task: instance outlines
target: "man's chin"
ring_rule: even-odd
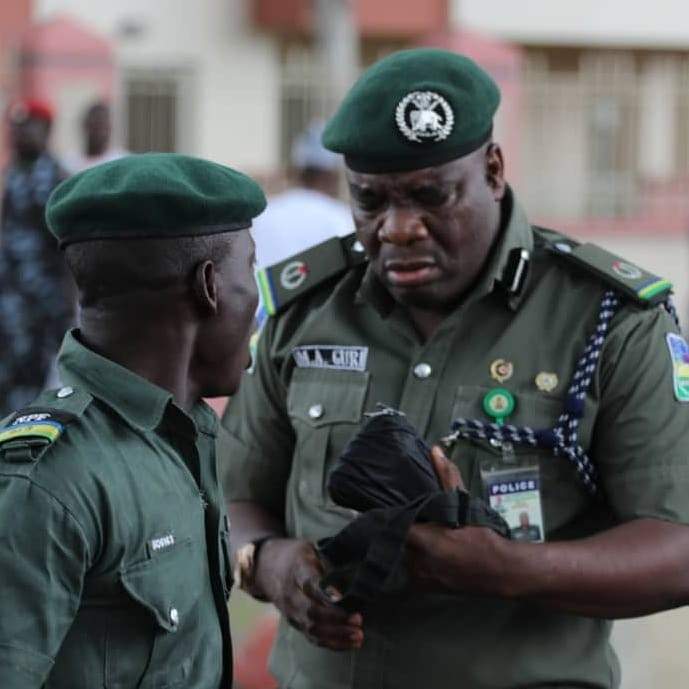
[[[450,301],[438,288],[437,282],[425,285],[410,287],[388,286],[388,290],[398,304],[406,307],[422,309],[432,311],[444,311],[448,310]]]

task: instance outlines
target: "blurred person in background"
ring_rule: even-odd
[[[257,218],[252,231],[256,245],[257,266],[262,267],[280,262],[292,255],[335,236],[343,236],[353,232],[354,227],[349,207],[337,198],[339,181],[340,156],[325,149],[320,141],[324,126],[322,122],[314,121],[295,140],[291,153],[291,161],[297,183],[295,187],[269,199],[266,211]]]
[[[108,162],[122,157],[128,153],[125,149],[112,145],[112,114],[110,104],[98,100],[87,108],[82,118],[81,128],[83,136],[83,147],[81,151],[73,153],[65,159],[65,167],[70,174],[74,174],[98,164]]]
[[[63,335],[72,320],[73,308],[72,292],[63,259],[45,223],[44,210],[52,190],[67,176],[47,147],[54,114],[48,104],[38,100],[27,100],[13,104],[8,111],[11,160],[5,173],[0,231],[0,417],[30,401],[44,386]]]

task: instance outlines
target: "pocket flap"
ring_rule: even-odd
[[[131,598],[152,613],[158,625],[167,632],[175,632],[184,618],[190,613],[200,597],[204,579],[202,560],[198,555],[192,552],[193,545],[190,541],[176,546],[174,553],[169,553],[164,556],[151,559],[124,570],[120,574],[121,583]]]
[[[298,368],[294,370],[288,393],[287,404],[289,415],[315,428],[320,426],[338,423],[358,424],[361,418],[369,381],[369,373],[356,371],[306,368]]]

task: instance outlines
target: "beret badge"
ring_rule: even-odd
[[[451,134],[454,123],[454,114],[447,100],[437,93],[430,91],[414,91],[409,93],[401,99],[396,108],[395,119],[400,132],[410,141],[421,143],[426,142],[439,142],[444,140]]]

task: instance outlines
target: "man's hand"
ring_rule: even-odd
[[[360,648],[363,642],[363,619],[360,613],[350,613],[334,605],[341,597],[340,593],[332,588],[325,593],[318,584],[323,576],[323,567],[312,544],[304,540],[276,538],[268,541],[262,546],[258,560],[255,579],[256,586],[282,613],[293,627],[298,629],[314,644],[334,650],[344,650]]]
[[[442,449],[436,445],[432,447],[430,459],[441,486],[444,491],[449,491],[458,488],[466,490],[458,467],[447,458]]]
[[[448,591],[466,590],[475,593],[493,591],[488,579],[493,575],[501,539],[488,528],[478,527],[465,527],[461,529],[452,529],[436,524],[414,524],[409,532],[407,544],[408,569],[416,587],[423,590]],[[466,490],[459,469],[446,457],[440,446],[432,446],[430,459],[442,488],[446,491],[457,489]]]

